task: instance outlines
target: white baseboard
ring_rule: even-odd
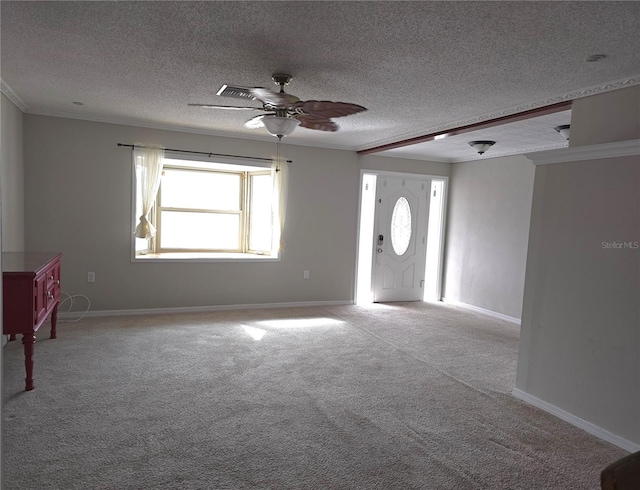
[[[592,423],[582,419],[568,412],[538,398],[523,391],[515,387],[512,392],[514,397],[555,416],[603,440],[613,444],[630,452],[635,452],[640,450],[640,444],[637,444],[610,432]]]
[[[519,325],[521,324],[521,319],[509,316],[496,312],[461,302],[453,300],[449,300],[443,297],[442,301],[448,304],[462,308],[479,313]]]
[[[80,316],[89,317],[120,316],[174,313],[182,313],[205,312],[229,310],[260,309],[287,308],[297,307],[326,306],[354,305],[352,301],[315,301],[313,302],[302,302],[280,303],[258,304],[219,305],[211,306],[181,307],[138,309],[116,310],[88,311],[83,316],[83,312],[59,312],[58,319],[72,319]]]

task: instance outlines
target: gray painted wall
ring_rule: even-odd
[[[367,170],[385,172],[385,171],[438,176],[449,176],[451,169],[451,163],[436,162],[388,157],[373,155],[364,155],[359,157],[360,168]]]
[[[450,184],[443,295],[447,300],[460,302],[515,318],[521,318],[529,225],[534,177],[534,164],[522,155],[452,164]]]
[[[628,88],[617,90],[575,100],[572,104],[571,135],[569,142],[570,147],[584,146],[637,139],[640,134],[640,84]]]
[[[0,251],[24,251],[24,191],[23,168],[23,114],[4,94],[0,94],[0,188]],[[3,335],[0,343],[3,347],[7,342],[7,337]],[[2,325],[2,306],[0,302],[0,325]],[[0,281],[0,296],[2,292],[2,286]]]
[[[640,242],[640,156],[583,161],[537,166],[536,173],[516,387],[524,392],[636,444],[640,444],[640,250],[636,248],[608,248],[602,242]]]
[[[23,114],[5,95],[1,94],[1,114],[0,173],[2,208],[2,251],[23,251],[25,235],[24,222],[24,188],[23,165]]]
[[[536,167],[516,384],[517,390],[564,411],[640,447],[640,248],[607,248],[606,243],[640,242],[640,156],[634,156],[582,161],[578,159]],[[576,100],[573,104],[571,140],[573,148],[557,150],[556,155],[588,150],[589,145],[640,140],[640,86]]]
[[[26,245],[29,250],[50,250],[63,252],[62,279],[64,293],[88,295],[94,310],[110,310],[320,301],[350,302],[353,298],[356,245],[359,169],[355,152],[283,145],[283,154],[294,161],[290,168],[288,213],[284,238],[286,246],[280,262],[254,263],[132,263],[130,257],[132,178],[130,149],[118,147],[116,143],[154,143],[171,148],[268,157],[274,154],[276,143],[217,137],[26,114],[24,120]],[[96,272],[96,283],[86,283],[87,271]],[[303,270],[310,270],[310,279],[303,279]]]

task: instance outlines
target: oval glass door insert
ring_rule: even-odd
[[[394,252],[399,256],[405,254],[410,244],[412,232],[412,224],[411,209],[408,200],[404,197],[400,197],[397,201],[394,207],[391,220],[391,241]]]

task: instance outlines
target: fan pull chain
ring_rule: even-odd
[[[276,167],[275,171],[278,172],[280,171],[280,163],[281,155],[280,150],[282,135],[278,135],[276,158]]]

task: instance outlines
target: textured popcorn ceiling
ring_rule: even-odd
[[[640,2],[188,2],[15,2],[1,1],[1,73],[4,91],[28,112],[259,139],[274,140],[264,129],[247,130],[242,123],[255,114],[187,107],[187,103],[245,104],[243,100],[215,96],[222,84],[275,87],[270,79],[273,72],[289,72],[294,78],[286,90],[304,100],[317,99],[351,102],[368,107],[367,112],[339,119],[340,132],[328,133],[299,128],[286,139],[288,143],[359,150],[607,90],[640,83]],[[473,139],[494,139],[499,142],[486,156],[566,145],[551,126],[570,121],[570,113],[558,113],[540,120],[520,123],[501,132],[495,128],[383,153],[388,155],[458,161],[477,157],[467,142]],[[584,61],[588,55],[606,53],[606,59],[592,64]]]

